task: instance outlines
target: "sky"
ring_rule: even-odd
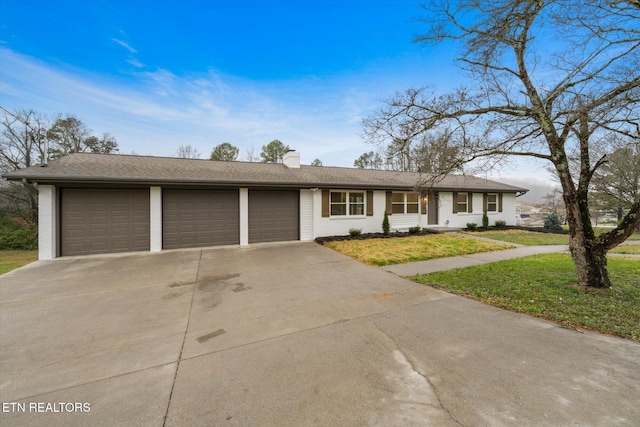
[[[362,139],[362,119],[374,113],[398,90],[431,86],[444,93],[459,85],[462,77],[454,64],[455,50],[451,45],[425,46],[412,42],[426,27],[417,21],[425,13],[417,0],[161,0],[0,0],[0,106],[9,110],[30,108],[54,118],[58,114],[76,116],[98,135],[108,131],[118,141],[120,153],[175,157],[179,145],[193,145],[206,159],[214,146],[227,141],[241,149],[241,160],[251,149],[256,156],[264,145],[277,138],[299,152],[305,165],[319,158],[325,166],[351,166],[361,154],[378,148]],[[540,165],[520,164],[513,168],[493,171],[490,178],[538,178],[547,174]]]

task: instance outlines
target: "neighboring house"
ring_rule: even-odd
[[[380,232],[385,210],[389,213],[391,230],[405,230],[413,226],[465,227],[470,221],[481,225],[483,210],[487,211],[492,225],[498,219],[514,225],[516,220],[516,197],[526,189],[469,176],[449,175],[429,186],[419,185],[426,178],[416,173],[329,167],[300,166],[300,153],[290,152],[285,155],[284,164],[249,163],[123,155],[75,154],[51,161],[45,166],[35,166],[3,175],[10,180],[27,180],[37,183],[39,191],[39,259],[50,259],[61,256],[136,251],[158,251],[168,249],[294,240],[312,240],[318,236],[347,235],[353,227],[365,233]]]

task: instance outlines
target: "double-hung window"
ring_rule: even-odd
[[[419,198],[417,193],[405,193],[394,192],[392,195],[392,214],[415,214],[419,213]]]
[[[488,212],[497,212],[498,210],[498,195],[494,193],[488,193],[487,196],[486,201],[487,199],[486,210]]]
[[[337,191],[332,191],[330,195],[330,210],[331,216],[365,216],[365,192]]]
[[[460,213],[467,213],[468,211],[468,193],[457,193],[457,198],[455,202],[456,202],[457,206],[457,212]]]

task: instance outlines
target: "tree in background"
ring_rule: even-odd
[[[430,25],[427,32],[415,40],[421,43],[437,43],[450,40],[463,48],[458,60],[467,75],[473,79],[470,85],[444,95],[425,89],[410,89],[396,94],[381,110],[364,121],[365,136],[374,144],[392,144],[400,140],[413,144],[432,132],[449,132],[449,145],[456,147],[458,163],[473,162],[488,169],[513,156],[542,159],[551,163],[560,183],[570,232],[570,249],[581,285],[598,288],[612,287],[607,268],[607,252],[627,239],[640,223],[640,198],[636,197],[617,227],[609,232],[596,236],[591,221],[588,193],[594,176],[606,162],[606,157],[594,157],[595,151],[609,155],[614,150],[606,143],[621,136],[632,138],[637,145],[640,114],[640,9],[631,2],[604,2],[596,0],[485,0],[463,0],[452,2],[434,0],[423,6],[429,15],[422,21]],[[573,157],[579,160],[578,172],[572,172],[569,161]]]
[[[280,141],[276,139],[272,141],[268,144],[262,147],[262,150],[260,154],[261,161],[264,163],[282,163],[284,155],[290,150],[289,146],[284,144]]]
[[[118,150],[117,142],[111,135],[105,134],[100,138],[92,135],[91,131],[78,119],[72,116],[58,118],[52,123],[43,115],[32,110],[20,110],[10,111],[0,107],[0,173],[6,173],[43,163],[50,157],[55,158],[76,152],[109,153]],[[19,216],[31,223],[37,222],[37,190],[30,182],[20,183],[2,181],[0,185],[0,208],[11,216]]]
[[[210,156],[210,160],[223,161],[235,161],[239,154],[239,148],[234,146],[228,142],[224,142],[214,147],[212,151]]]
[[[47,138],[50,142],[49,152],[51,158],[58,158],[72,153],[85,152],[107,154],[118,151],[118,145],[114,137],[106,133],[100,138],[93,135],[91,130],[81,121],[73,116],[58,118],[52,126],[47,130]]]
[[[591,195],[594,206],[600,209],[615,212],[619,221],[623,218],[625,212],[627,212],[640,197],[640,143],[636,142],[617,149],[606,157],[606,161],[594,175],[593,180],[594,185]]]
[[[178,158],[193,159],[199,159],[201,155],[199,151],[196,148],[189,144],[190,145],[180,145],[177,150],[176,154]]]
[[[382,157],[377,152],[370,151],[370,152],[362,154],[359,158],[354,161],[354,167],[362,169],[383,169],[384,163]]]
[[[8,173],[19,169],[36,165],[44,162],[46,157],[47,134],[50,124],[45,116],[32,110],[18,110],[11,112],[2,108],[0,113],[2,130],[0,136],[0,173]],[[30,183],[7,182],[3,180],[0,184],[0,209],[10,215],[20,217],[31,223],[37,223],[37,204],[38,192],[34,185]]]
[[[314,159],[312,163],[309,165],[314,166],[323,166],[323,164],[321,160],[319,159]]]

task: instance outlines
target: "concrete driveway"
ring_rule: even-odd
[[[640,343],[568,329],[527,316],[515,314],[409,282],[381,269],[364,265],[313,243],[286,244],[62,259],[32,265],[0,277],[0,425],[118,425],[181,426],[188,425],[333,426],[462,425],[467,426],[534,425],[640,425]]]

